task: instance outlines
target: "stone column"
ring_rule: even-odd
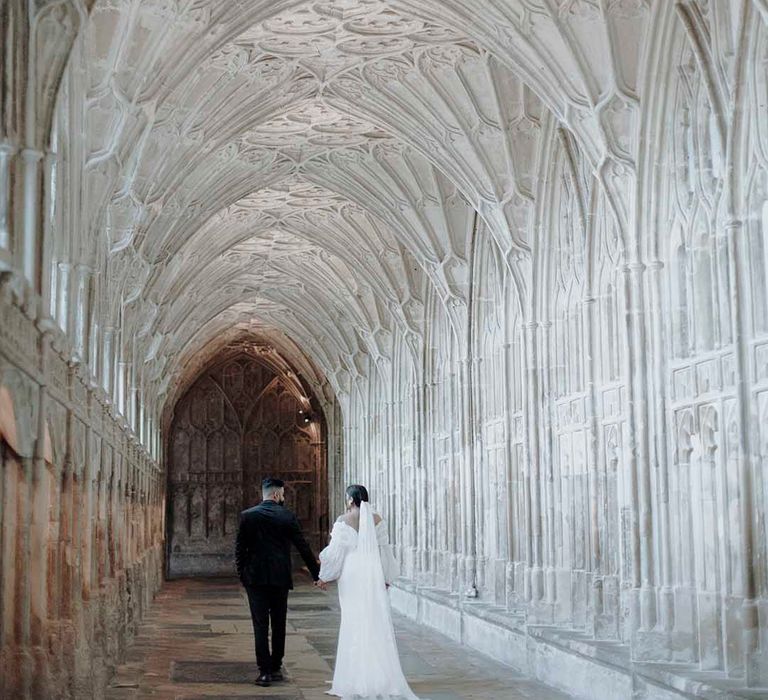
[[[660,545],[659,578],[659,623],[665,634],[672,634],[675,619],[674,604],[674,587],[671,547],[673,535],[670,529],[670,503],[669,476],[670,466],[667,456],[668,433],[665,388],[664,364],[661,360],[664,354],[663,342],[662,313],[652,313],[650,317],[652,328],[651,332],[652,380],[655,390],[652,394],[654,403],[650,408],[653,419],[653,430],[655,437],[655,444],[653,464],[659,484],[659,516],[657,530],[657,538]],[[648,265],[649,309],[662,309],[661,299],[663,264],[660,260],[652,260]]]
[[[33,493],[30,554],[31,570],[30,582],[31,620],[30,638],[34,660],[34,673],[32,687],[33,695],[41,697],[48,696],[51,692],[50,666],[47,650],[48,617],[49,613],[48,604],[49,517],[51,477],[46,459],[46,445],[48,406],[49,397],[46,382],[49,355],[51,351],[51,336],[46,332],[42,337],[40,345],[40,375],[42,379],[38,396],[38,418],[34,451],[33,477],[32,488]]]
[[[628,354],[626,375],[630,383],[628,388],[629,400],[630,443],[628,450],[631,502],[631,571],[632,599],[631,604],[632,632],[648,632],[654,629],[656,622],[656,613],[653,542],[653,518],[648,437],[647,388],[648,379],[643,289],[645,264],[635,261],[627,264],[624,269],[627,299],[626,324]],[[656,653],[636,639],[633,648],[633,658],[643,659]]]
[[[588,607],[588,616],[591,609],[591,621],[592,633],[596,631],[597,621],[603,612],[603,580],[604,572],[602,564],[602,533],[600,533],[598,491],[600,462],[598,444],[599,419],[597,413],[597,399],[595,383],[596,371],[596,357],[600,343],[597,333],[596,312],[597,303],[591,289],[585,296],[582,303],[582,311],[584,326],[585,348],[587,355],[586,367],[587,377],[586,386],[589,398],[589,449],[588,458],[589,507],[590,569],[588,580],[590,599]]]
[[[24,483],[28,473],[24,459],[2,443],[0,449],[2,456],[2,469],[0,473],[0,516],[2,520],[2,567],[0,573],[0,645],[3,667],[0,677],[0,687],[10,693],[9,697],[27,697],[30,691],[31,665],[28,661],[27,651],[29,640],[29,596],[27,567],[28,543],[28,510]]]
[[[427,378],[423,377],[418,386],[416,414],[418,428],[420,453],[418,466],[415,470],[414,480],[416,507],[415,529],[417,537],[416,542],[416,560],[415,571],[417,580],[420,580],[423,573],[426,569],[426,541],[427,533],[426,510],[426,480],[425,476],[428,462],[427,439],[428,432],[425,428],[427,420],[426,411],[426,397],[427,387],[425,382]]]
[[[92,449],[94,442],[93,417],[94,404],[98,405],[93,397],[89,397],[89,405],[87,409],[88,421],[85,428],[85,463],[82,469],[80,514],[82,519],[81,550],[82,561],[81,572],[82,599],[88,604],[91,598],[91,588],[93,580],[93,562],[95,529],[94,524],[94,507],[96,484],[96,475],[99,469],[94,463],[94,455]]]
[[[104,327],[104,333],[101,366],[102,373],[101,380],[102,387],[111,401],[113,399],[113,378],[114,356],[114,345],[115,329],[112,327]]]
[[[71,549],[72,535],[72,504],[74,471],[72,442],[73,438],[72,422],[74,418],[68,409],[67,418],[66,452],[61,471],[59,511],[59,557],[60,565],[58,590],[60,618],[67,621],[71,616],[73,566]]]
[[[505,600],[507,609],[513,609],[520,600],[520,591],[515,589],[516,543],[522,535],[516,528],[519,524],[519,514],[516,509],[516,496],[513,485],[513,465],[515,461],[513,446],[514,439],[513,426],[513,419],[514,407],[511,393],[514,380],[511,359],[511,351],[512,345],[508,336],[503,345],[503,358],[504,376],[506,380],[504,391],[506,427],[505,432],[506,438],[505,459],[506,463],[505,474],[506,483],[505,490],[508,511],[505,536],[506,547],[505,582]],[[505,328],[509,326],[506,320]]]
[[[45,305],[51,298],[51,275],[52,257],[55,248],[54,244],[55,224],[54,218],[55,210],[57,155],[48,151],[44,156],[43,169],[43,197],[42,236],[40,258],[40,295]]]
[[[461,443],[467,477],[467,482],[470,492],[467,497],[469,505],[467,527],[470,534],[470,553],[475,577],[472,582],[483,596],[494,593],[488,588],[487,577],[487,562],[483,548],[483,537],[490,537],[491,533],[484,533],[484,525],[479,515],[477,480],[479,476],[490,483],[489,475],[486,471],[482,430],[478,423],[479,408],[481,404],[479,398],[480,387],[476,380],[479,373],[482,360],[473,357],[471,352],[472,342],[468,336],[465,352],[467,356],[460,361],[458,378],[459,386],[459,408],[462,416]]]
[[[11,175],[12,165],[16,151],[15,145],[4,139],[0,144],[0,262],[5,257],[10,264],[13,256],[10,224],[11,220]]]
[[[759,516],[754,497],[755,481],[760,486],[760,475],[752,472],[757,459],[755,450],[752,446],[750,400],[747,378],[749,345],[747,341],[749,322],[744,316],[743,300],[749,295],[747,271],[749,267],[746,248],[743,244],[744,228],[742,220],[731,219],[727,224],[730,293],[732,309],[731,320],[735,351],[735,364],[734,373],[736,382],[739,413],[738,428],[740,450],[738,454],[738,479],[740,499],[739,509],[741,550],[742,609],[741,613],[742,637],[748,685],[761,687],[768,684],[768,652],[764,651],[768,639],[768,632],[761,628],[757,597],[757,586],[755,571],[758,565],[754,540],[757,527],[755,521]]]
[[[16,620],[17,662],[24,689],[31,689],[34,672],[31,651],[31,617],[32,601],[31,580],[31,533],[33,522],[33,496],[34,460],[30,454],[19,456],[20,466],[17,488],[17,500],[18,506],[15,550],[17,554],[14,568],[16,583]]]
[[[83,362],[87,360],[88,342],[88,324],[90,316],[90,283],[92,271],[87,265],[77,264],[74,269],[74,304],[73,313],[74,323],[73,332],[71,337],[74,343],[75,356]]]
[[[524,337],[527,375],[525,385],[526,389],[525,404],[529,418],[527,423],[525,495],[527,518],[527,530],[528,536],[526,544],[527,573],[526,578],[526,599],[534,604],[538,603],[543,595],[541,504],[539,486],[540,461],[539,450],[539,407],[538,330],[538,325],[535,321],[524,325]]]
[[[66,331],[69,329],[70,287],[70,264],[66,262],[59,262],[57,265],[57,274],[56,281],[57,285],[56,296],[56,309],[53,311],[62,329]]]
[[[385,404],[386,414],[386,420],[382,426],[386,433],[385,487],[387,499],[387,510],[386,514],[390,540],[394,543],[394,529],[397,523],[396,518],[395,482],[397,475],[394,462],[395,442],[395,404],[389,399]],[[393,389],[390,381],[390,398]],[[397,544],[400,544],[400,537],[397,537]]]
[[[34,290],[40,292],[40,245],[39,234],[42,209],[41,184],[41,164],[44,154],[38,150],[26,148],[21,151],[21,157],[23,164],[23,191],[22,228],[21,267],[28,282]]]
[[[127,418],[127,404],[128,398],[127,393],[129,388],[127,383],[128,371],[128,363],[123,360],[117,361],[117,370],[114,389],[115,403],[117,411],[123,418]]]
[[[430,456],[426,463],[425,476],[426,480],[427,504],[425,523],[427,527],[427,536],[425,544],[425,557],[428,563],[428,575],[426,583],[430,586],[435,586],[438,566],[438,558],[437,554],[439,537],[439,523],[442,516],[441,512],[443,505],[438,495],[439,491],[437,483],[440,479],[447,478],[439,470],[436,445],[434,438],[436,431],[443,429],[438,423],[438,412],[434,409],[438,403],[442,404],[442,411],[446,409],[446,395],[441,385],[432,384],[432,403],[430,407],[428,427],[428,441]]]
[[[418,401],[420,393],[420,385],[414,375],[409,398],[410,404],[408,417],[412,424],[412,443],[411,447],[412,463],[407,486],[409,495],[408,502],[409,513],[408,564],[407,568],[409,575],[415,578],[417,568],[418,550],[418,505],[415,497],[418,472],[421,466],[423,437],[420,428]]]
[[[461,441],[465,448],[463,452],[463,459],[460,468],[464,475],[462,482],[462,498],[465,505],[462,520],[466,536],[464,553],[465,557],[465,588],[478,584],[477,559],[477,546],[476,537],[477,529],[474,474],[474,461],[475,457],[474,442],[472,431],[474,410],[473,405],[471,371],[471,362],[467,357],[460,361],[460,369],[459,404],[461,408]]]
[[[556,543],[554,464],[551,448],[552,435],[550,403],[551,389],[551,369],[549,365],[550,353],[550,332],[552,324],[549,320],[539,324],[538,348],[539,354],[539,381],[541,401],[541,409],[539,415],[542,430],[539,434],[539,480],[537,486],[541,500],[541,530],[542,550],[541,559],[543,588],[536,615],[538,621],[545,624],[552,623],[554,607],[556,600],[556,563],[555,559]]]

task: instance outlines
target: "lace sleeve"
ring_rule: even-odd
[[[348,527],[340,522],[336,522],[332,530],[330,544],[320,552],[319,557],[321,563],[321,567],[319,577],[322,581],[334,581],[340,577],[346,555],[353,543]]]
[[[388,533],[385,521],[382,519],[376,527],[376,533],[380,551],[382,566],[386,583],[391,584],[399,575],[399,568],[392,551],[389,541]]]

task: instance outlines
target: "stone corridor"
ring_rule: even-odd
[[[582,700],[768,699],[768,0],[0,0],[0,700],[102,700],[108,686],[114,696],[192,697],[258,693],[250,683],[204,685],[181,680],[250,658],[246,612],[236,591],[223,584],[163,583],[166,578],[233,575],[232,544],[242,510],[258,502],[262,477],[277,477],[313,548],[325,546],[348,484],[364,484],[385,521],[400,575],[390,597],[395,611],[472,651],[460,650],[401,621],[405,659],[425,698],[547,696],[526,681],[480,662],[465,675],[465,659],[479,652]],[[294,610],[296,658],[306,662],[292,685],[273,691],[312,697],[323,690],[334,610]],[[294,604],[321,605],[305,590]]]
[[[307,585],[299,586],[290,596],[286,662],[287,681],[265,689],[255,686],[256,667],[253,661],[253,637],[247,602],[240,586],[234,581],[215,579],[183,579],[166,582],[129,649],[126,662],[120,666],[106,693],[105,700],[218,700],[248,698],[283,700],[319,700],[329,698],[325,693],[332,675],[338,624],[338,604],[335,589],[322,593]],[[565,700],[568,696],[546,687],[459,645],[436,633],[397,616],[396,630],[404,670],[418,696],[429,700]]]

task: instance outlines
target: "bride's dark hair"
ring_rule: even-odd
[[[356,507],[360,507],[361,501],[369,502],[369,495],[367,489],[363,485],[350,485],[346,490],[347,497],[352,499]]]

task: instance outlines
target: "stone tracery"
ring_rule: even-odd
[[[7,38],[0,127],[0,258],[3,304],[0,387],[11,392],[18,426],[9,463],[26,458],[57,500],[63,551],[70,552],[69,524],[79,498],[98,514],[90,543],[78,541],[93,576],[65,570],[91,584],[134,564],[148,602],[163,529],[150,522],[163,497],[158,472],[171,409],[195,359],[243,334],[269,339],[299,368],[329,415],[330,439],[344,459],[329,470],[332,484],[354,476],[390,498],[386,504],[407,583],[395,593],[395,604],[458,635],[519,666],[533,663],[517,641],[504,651],[489,642],[487,619],[455,603],[456,597],[476,586],[482,603],[506,610],[496,634],[576,659],[579,643],[613,640],[630,661],[692,664],[723,685],[768,686],[765,548],[768,217],[765,75],[768,10],[764,0],[259,0],[242,4],[223,0],[63,0],[33,6],[11,1],[0,13]],[[677,680],[626,664],[603,676],[605,696],[650,686],[697,691],[683,667]],[[41,649],[52,612],[38,609],[19,640],[3,626],[3,650]],[[33,555],[45,556],[40,517],[46,493],[34,495],[27,520],[6,507],[6,533],[26,521]],[[116,541],[120,507],[134,514],[140,546]],[[594,689],[541,668],[534,672],[582,697]],[[3,464],[6,494],[27,489],[22,468]],[[5,605],[30,576],[3,580]],[[24,662],[21,681],[31,683],[33,662]],[[95,498],[77,484],[96,482]]]

